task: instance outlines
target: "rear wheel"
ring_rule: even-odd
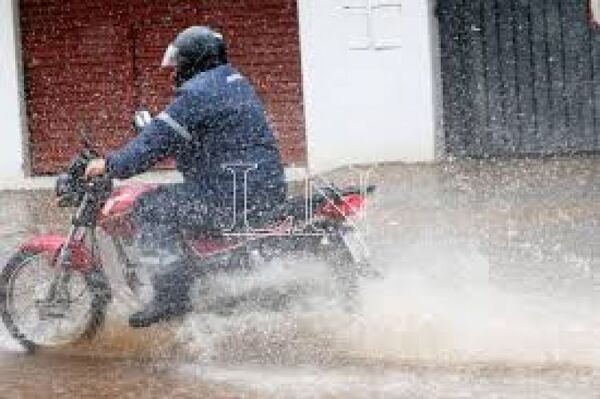
[[[336,245],[335,250],[326,255],[327,263],[334,269],[332,269],[337,289],[343,302],[342,304],[345,309],[350,311],[354,309],[357,301],[359,282],[359,276],[357,266],[351,256],[347,249],[340,245]]]
[[[54,347],[76,342],[80,340],[93,337],[104,320],[107,305],[110,299],[110,290],[107,279],[103,271],[99,269],[84,271],[72,270],[68,272],[68,281],[60,292],[60,299],[50,300],[48,295],[56,275],[56,269],[47,253],[32,251],[20,251],[9,259],[0,276],[0,309],[2,320],[11,336],[18,341],[27,349],[31,351],[38,347]]]
[[[368,254],[366,248],[360,238],[355,236],[353,231],[346,232],[341,232],[337,235],[329,236],[326,241],[322,244],[322,252],[328,264],[332,266],[337,287],[344,301],[344,308],[350,311],[354,310],[357,304],[360,278],[371,278],[377,276],[370,263]]]

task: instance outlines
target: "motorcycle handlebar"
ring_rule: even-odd
[[[106,175],[102,176],[94,177],[90,179],[84,177],[86,168],[90,160],[97,157],[97,153],[86,149],[76,156],[70,163],[66,172],[57,178],[56,187],[56,194],[59,199],[59,206],[67,207],[74,206],[78,206],[81,202],[85,194],[89,194],[95,199],[99,201],[103,200],[109,195],[112,190],[113,185],[112,178]]]

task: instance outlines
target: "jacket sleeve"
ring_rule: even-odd
[[[135,137],[119,150],[109,153],[106,158],[107,172],[111,177],[125,179],[146,171],[163,158],[175,155],[188,141],[193,140],[190,132],[195,124],[193,119],[201,117],[194,98],[186,94],[182,94],[174,99],[172,103]]]

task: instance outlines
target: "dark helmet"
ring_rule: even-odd
[[[198,73],[208,70],[227,63],[227,55],[225,43],[221,34],[205,26],[192,26],[179,33],[175,39],[168,47],[164,55],[162,63],[162,67],[173,66],[176,68],[176,84],[178,87]]]

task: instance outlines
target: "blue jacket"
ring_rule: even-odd
[[[118,151],[110,153],[107,157],[107,172],[115,178],[127,178],[145,171],[161,159],[167,157],[175,157],[177,170],[183,174],[185,184],[194,196],[214,205],[228,207],[235,201],[239,211],[243,203],[244,185],[247,191],[248,207],[261,210],[268,209],[285,198],[285,186],[283,169],[275,140],[267,122],[263,105],[248,80],[228,64],[199,74],[185,83],[177,92],[171,103],[136,137]],[[244,174],[248,184],[244,184]]]

